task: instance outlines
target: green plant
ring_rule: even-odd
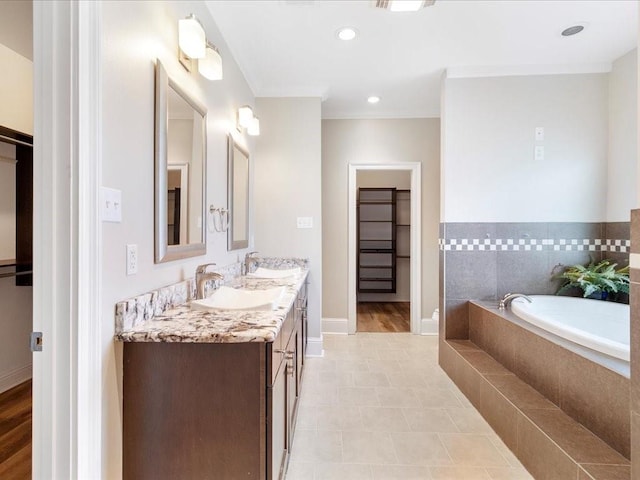
[[[560,274],[555,277],[566,280],[564,284],[560,287],[556,294],[560,294],[574,287],[580,288],[583,292],[583,297],[587,297],[595,293],[604,292],[616,294],[619,293],[629,293],[629,267],[627,266],[616,270],[617,264],[607,260],[603,260],[598,263],[591,261],[588,265],[584,266],[579,264],[568,267]]]

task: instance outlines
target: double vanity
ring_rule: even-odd
[[[283,474],[292,444],[307,340],[307,266],[305,260],[271,259],[255,274],[239,275],[239,268],[225,273],[219,283],[225,283],[205,299],[195,300],[196,283],[190,280],[116,304],[117,340],[124,342],[123,363],[123,479],[230,478],[280,479]]]

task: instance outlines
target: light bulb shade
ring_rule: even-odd
[[[260,135],[260,128],[259,121],[258,117],[253,117],[250,121],[248,126],[247,129],[247,133],[252,136],[256,136]]]
[[[205,58],[206,49],[206,37],[204,29],[195,16],[191,15],[189,17],[179,20],[179,48],[189,57],[195,59]]]
[[[198,70],[200,74],[209,80],[221,80],[223,76],[222,59],[216,47],[208,43],[207,44],[205,57],[198,61]]]
[[[243,128],[248,128],[253,118],[253,112],[250,106],[243,106],[238,109],[238,124]]]

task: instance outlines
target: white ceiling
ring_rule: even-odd
[[[635,0],[548,0],[437,0],[435,5],[414,13],[395,13],[374,8],[370,0],[217,0],[206,2],[229,47],[256,96],[323,96],[323,118],[394,117],[439,117],[440,79],[445,68],[455,67],[458,75],[474,74],[476,70],[491,74],[500,71],[539,73],[606,71],[612,62],[637,46],[638,4]],[[360,35],[350,42],[339,41],[335,32],[341,26],[354,26]],[[573,37],[563,37],[559,34],[565,27],[584,22],[589,23],[582,33]],[[376,105],[367,104],[366,97],[377,94],[382,100]]]
[[[32,23],[33,2],[30,0],[0,0],[0,43],[21,55],[31,60],[33,59],[33,28]]]

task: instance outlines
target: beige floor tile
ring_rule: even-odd
[[[297,419],[296,424],[296,430],[317,430],[317,417],[318,419],[317,410],[318,407],[314,406],[304,405],[300,404],[298,407]]]
[[[458,398],[452,390],[447,388],[431,388],[419,389],[414,389],[414,394],[420,401],[422,407],[427,408],[439,408],[458,407],[462,407],[462,404]]]
[[[312,431],[302,430],[295,433],[294,441],[290,461],[303,463],[316,462],[334,462],[338,463],[342,462],[342,436],[340,431]]]
[[[361,417],[359,407],[355,406],[339,405],[341,406],[323,406],[315,407],[315,414],[317,421],[317,430],[341,431],[348,430],[364,430],[364,426]]]
[[[403,371],[397,374],[392,375],[388,375],[389,379],[390,386],[397,387],[424,388],[428,386],[427,382],[425,379],[424,373],[417,371],[411,370],[413,371]]]
[[[376,394],[376,387],[338,387],[338,405],[363,406],[378,406],[380,403]]]
[[[450,465],[453,463],[442,443],[438,435],[434,433],[412,432],[408,433],[390,433],[394,446],[400,464],[411,465]]]
[[[442,441],[455,464],[459,465],[488,467],[489,466],[508,466],[510,465],[488,437],[484,435],[466,434],[439,434]]]
[[[512,467],[487,467],[486,469],[489,475],[492,480],[535,480],[524,468]]]
[[[390,374],[395,374],[403,372],[403,367],[397,360],[392,360],[368,359],[367,361],[370,371],[377,372],[382,372]]]
[[[414,389],[405,387],[397,387],[399,388],[392,387],[388,388],[382,387],[377,387],[376,390],[379,401],[381,406],[401,408],[418,408],[421,404],[419,398],[414,394]]]
[[[458,428],[460,432],[465,433],[488,434],[493,434],[494,432],[487,422],[480,414],[478,411],[472,408],[447,408],[446,410],[455,424]]]
[[[374,480],[427,480],[431,479],[428,467],[411,466],[401,465],[372,465],[371,468]]]
[[[410,431],[411,429],[404,416],[401,408],[381,407],[360,407],[360,413],[364,430],[391,432],[397,432]]]
[[[444,433],[458,433],[459,429],[445,409],[435,408],[412,408],[410,409],[403,409],[404,416],[410,426],[412,431],[421,432]]]
[[[491,441],[497,449],[499,451],[512,467],[524,468],[518,459],[515,455],[504,443],[497,435],[489,437]]]
[[[350,432],[344,431],[342,434],[342,455],[345,463],[392,464],[398,463],[391,439],[390,434],[385,432],[364,432],[354,431]]]
[[[286,480],[314,480],[315,463],[303,463],[290,461],[288,467],[286,475]]]
[[[391,386],[390,385],[388,377],[385,373],[381,372],[352,372],[353,377],[353,381],[355,386],[369,386],[374,387],[378,386],[385,387]]]
[[[367,360],[351,359],[346,360],[342,360],[336,361],[337,369],[342,372],[369,372],[370,368]]]
[[[309,406],[336,405],[338,401],[338,387],[334,386],[323,386],[321,385],[308,383],[303,387],[300,399],[300,405]]]
[[[491,480],[490,477],[484,468],[476,467],[464,467],[455,466],[451,467],[430,467],[431,478],[434,480]]]
[[[319,371],[312,382],[307,382],[313,384],[316,388],[323,386],[331,387],[336,386],[354,386],[353,374],[352,372],[338,371]],[[303,388],[307,386],[304,384]]]
[[[315,471],[315,480],[372,480],[372,475],[371,468],[369,465],[359,464],[345,464],[328,463],[324,464],[317,464]]]

